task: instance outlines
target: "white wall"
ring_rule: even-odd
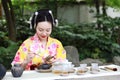
[[[57,16],[59,20],[60,20],[70,23],[78,23],[79,21],[78,14],[79,16],[79,10],[78,12],[79,6],[75,5],[76,6],[68,6],[58,7],[58,10],[57,15],[59,16]]]
[[[84,23],[82,22],[86,23],[91,22],[93,20],[94,21],[93,17],[93,13],[91,14],[89,13],[89,9],[90,10],[88,6],[84,5],[76,5],[72,6],[66,6],[58,7],[58,10],[57,15],[59,16],[57,16],[59,20],[61,20],[72,24],[76,23],[74,24]]]
[[[96,9],[94,7],[90,7],[85,5],[76,5],[72,6],[66,6],[58,7],[58,11],[57,16],[58,14],[58,19],[69,23],[73,24],[76,23],[74,24],[84,23],[82,22],[86,23],[95,22],[96,20],[95,16],[96,14]],[[120,11],[114,9],[110,7],[107,9],[107,15],[113,17],[111,18],[120,17]],[[100,8],[101,10],[100,12],[102,13],[102,8]],[[94,11],[90,13],[91,10],[92,10]]]

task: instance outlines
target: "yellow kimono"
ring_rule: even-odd
[[[66,59],[66,52],[63,47],[60,41],[56,39],[49,37],[48,38],[47,45],[45,49],[44,47],[41,43],[36,33],[35,35],[31,37],[24,41],[18,50],[16,54],[12,63],[13,64],[17,63],[21,63],[25,60],[28,53],[29,52],[35,52],[33,53],[37,54],[32,60],[32,61],[27,64],[26,69],[29,70],[30,70],[30,66],[33,64],[43,63],[46,56],[50,55],[56,57],[54,58],[59,60],[64,59]]]

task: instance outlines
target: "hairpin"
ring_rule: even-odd
[[[54,18],[51,10],[49,10],[50,15],[51,14],[53,22],[53,25],[55,25],[54,20]]]
[[[33,13],[32,15],[29,19],[30,27],[30,29],[34,28],[32,26],[32,19],[34,15]]]
[[[55,27],[59,26],[58,25],[58,21],[59,20],[55,19]]]
[[[35,16],[34,23],[34,29],[36,26],[36,21],[38,14],[38,12],[35,12]]]
[[[32,19],[32,15],[29,19],[30,27],[30,29],[32,29],[32,25],[31,21]]]
[[[35,12],[36,17],[38,14],[38,12]]]

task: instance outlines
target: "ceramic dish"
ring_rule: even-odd
[[[95,71],[90,71],[91,74],[96,74],[100,72],[100,70],[93,70]]]
[[[74,73],[75,71],[75,69],[73,69],[68,72],[70,73]]]
[[[52,70],[50,69],[36,69],[37,72],[45,73],[52,72]]]
[[[80,67],[76,72],[77,75],[81,75],[85,74],[88,70],[88,68],[85,68],[85,70],[81,70]]]

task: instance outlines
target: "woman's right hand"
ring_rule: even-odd
[[[28,63],[35,57],[35,53],[31,52],[29,52],[26,57],[26,58],[22,64],[23,67],[25,68]]]
[[[29,63],[35,56],[35,53],[31,52],[29,52],[26,57],[26,61]]]

